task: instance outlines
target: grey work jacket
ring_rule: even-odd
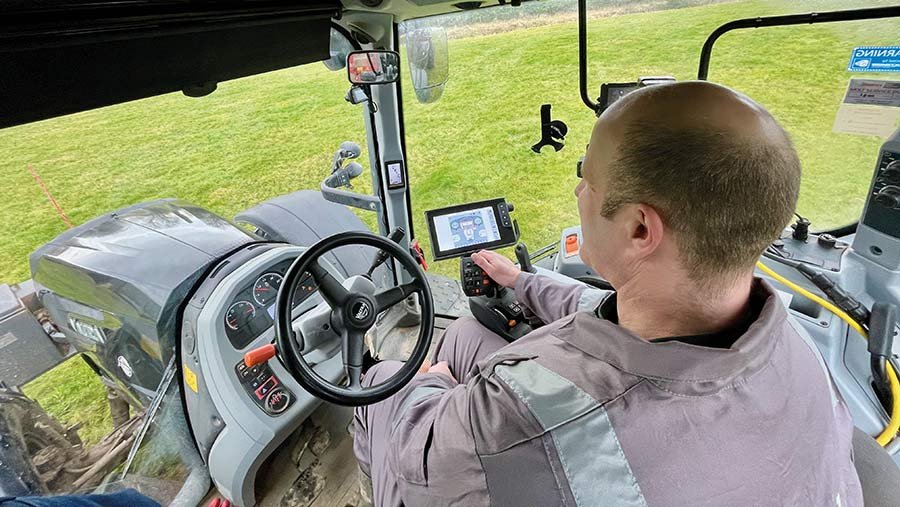
[[[817,354],[792,325],[780,300],[770,285],[757,280],[753,297],[761,298],[759,316],[729,349],[706,348],[675,341],[651,343],[589,311],[576,311],[587,297],[583,288],[563,284],[542,276],[521,274],[515,288],[520,301],[550,324],[503,348],[479,364],[462,385],[440,374],[420,375],[398,395],[405,397],[394,415],[388,462],[399,479],[399,493],[406,505],[601,506],[860,506],[863,498],[851,455],[852,421]]]

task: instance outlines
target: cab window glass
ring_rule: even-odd
[[[561,229],[579,223],[573,192],[577,180],[574,169],[588,142],[594,118],[579,97],[576,0],[552,0],[545,2],[527,2],[516,8],[502,7],[411,20],[401,25],[401,33],[427,26],[444,27],[449,37],[450,78],[439,102],[420,104],[404,82],[404,108],[416,232],[424,230],[423,210],[503,196],[515,204],[523,240],[533,249],[558,240]],[[793,136],[804,169],[798,212],[811,220],[815,231],[856,221],[861,213],[882,138],[831,131],[850,78],[900,79],[900,75],[850,73],[847,69],[853,47],[896,44],[896,19],[744,30],[728,33],[715,44],[708,78],[742,91],[768,108]],[[644,76],[674,76],[678,81],[696,79],[700,49],[709,34],[723,23],[741,18],[886,5],[875,1],[726,2],[698,1],[622,3],[597,0],[589,1],[589,89],[595,99],[603,82],[630,82]],[[568,124],[565,148],[558,153],[548,146],[539,156],[529,148],[540,139],[540,106],[552,104],[552,117]],[[437,269],[452,275],[456,267],[445,261]]]

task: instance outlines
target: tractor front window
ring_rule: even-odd
[[[576,0],[549,0],[410,20],[400,25],[401,36],[427,26],[444,29],[449,40],[450,76],[439,102],[420,104],[404,74],[404,107],[415,231],[424,231],[423,210],[503,196],[515,204],[522,240],[533,249],[559,240],[560,229],[579,223],[572,190],[578,182],[574,169],[589,139],[595,116],[579,100]],[[727,33],[715,44],[708,78],[743,92],[767,107],[791,134],[804,167],[798,213],[810,219],[814,231],[846,224],[859,218],[885,131],[875,136],[834,131],[850,79],[900,80],[900,74],[872,74],[848,72],[848,64],[854,47],[897,45],[897,20],[891,19],[744,30]],[[588,86],[595,101],[602,83],[632,82],[643,76],[673,76],[680,81],[697,79],[699,51],[710,32],[733,19],[874,6],[882,2],[860,1],[723,2],[704,0],[627,3],[592,0],[588,2]],[[547,146],[537,155],[530,147],[541,139],[541,105],[552,104],[552,118],[568,124],[565,147],[558,152]],[[438,271],[454,277],[453,262],[436,263]],[[424,244],[428,235],[418,234]]]

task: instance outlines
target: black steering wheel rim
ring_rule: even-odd
[[[433,334],[434,312],[432,295],[424,273],[419,265],[410,254],[392,240],[367,232],[344,232],[324,238],[308,248],[288,267],[276,299],[275,324],[277,351],[285,367],[304,389],[322,400],[345,406],[361,406],[381,401],[394,394],[411,381],[426,358]],[[321,377],[303,358],[301,347],[294,338],[291,311],[298,283],[307,272],[315,279],[319,292],[331,308],[331,320],[336,332],[341,334],[344,365],[350,380],[350,386],[338,386]],[[378,314],[397,304],[413,293],[420,293],[421,321],[418,339],[409,358],[394,376],[374,386],[362,388],[359,383],[365,332],[373,325]],[[399,262],[413,278],[413,282],[382,291],[374,296],[348,291],[318,263],[318,259],[335,248],[350,245],[362,245],[371,246],[384,251]],[[338,302],[327,291],[341,292],[334,284],[339,285],[349,299]]]

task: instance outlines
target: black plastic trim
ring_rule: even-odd
[[[583,103],[596,114],[599,114],[599,104],[592,100],[588,89],[587,76],[587,10],[586,6],[587,0],[578,0],[578,36],[579,58],[579,87],[581,98]]]
[[[735,20],[722,25],[712,32],[705,42],[701,51],[697,80],[707,80],[712,50],[715,43],[722,35],[731,31],[740,29],[822,23],[900,17],[900,6],[884,7],[831,11],[819,13],[814,12],[802,14],[763,17],[747,18]],[[580,5],[586,0],[579,0]]]
[[[401,71],[400,76],[395,86],[397,98],[398,121],[399,125],[402,157],[404,162],[404,170],[406,173],[406,186],[405,197],[407,210],[409,230],[408,235],[410,242],[415,238],[410,188],[411,184],[409,176],[409,161],[407,153],[407,149],[405,133],[405,122],[402,91],[402,78],[403,72]],[[399,25],[394,22],[393,29],[393,43],[395,48],[399,48]]]

